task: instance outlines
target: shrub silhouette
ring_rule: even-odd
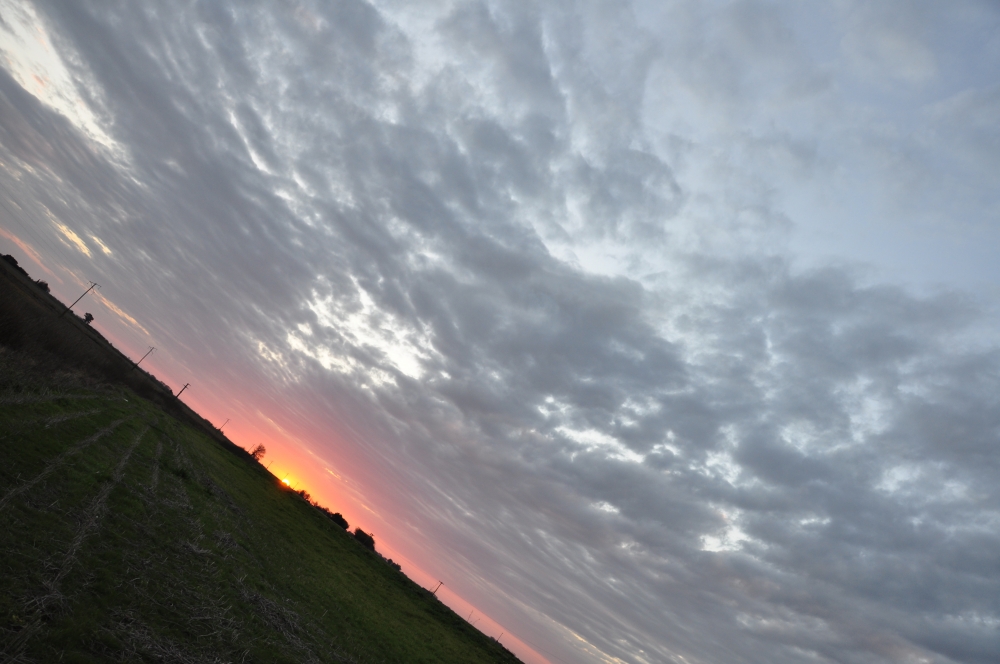
[[[266,453],[266,448],[263,444],[259,444],[249,451],[254,460],[259,462],[264,456]]]
[[[0,258],[10,264],[10,265],[24,276],[30,278],[27,272],[19,265],[17,260],[13,256],[6,254],[0,256]]]
[[[365,532],[359,528],[356,528],[353,535],[358,542],[370,550],[375,551],[375,542],[372,535]]]
[[[345,530],[349,530],[349,525],[346,519],[338,512],[336,513],[332,512],[327,508],[313,501],[313,506],[317,508],[321,512],[328,518]]]

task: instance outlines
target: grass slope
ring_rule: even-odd
[[[281,487],[261,466],[233,453],[124,388],[90,385],[73,373],[54,377],[40,374],[23,354],[0,347],[0,552],[0,647],[8,661],[335,662],[516,662],[511,655],[352,538],[295,493]]]
[[[0,348],[0,662],[517,662],[516,658],[358,542],[242,452],[234,450],[194,423],[176,417],[122,385],[70,367],[63,360],[40,350]]]

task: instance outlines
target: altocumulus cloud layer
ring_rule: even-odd
[[[58,280],[95,275],[132,333],[302,436],[316,455],[344,469],[403,549],[448,571],[448,585],[557,662],[994,662],[1000,659],[1000,358],[976,299],[946,288],[916,291],[850,266],[819,261],[827,238],[834,254],[930,273],[931,282],[998,283],[987,258],[997,238],[1000,109],[998,12],[991,3],[820,3],[418,2],[335,0],[329,2],[201,3],[5,2],[1,5],[0,150],[6,251],[37,250]]]

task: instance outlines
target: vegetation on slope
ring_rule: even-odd
[[[283,486],[247,453],[222,443],[195,420],[186,422],[90,367],[82,372],[54,348],[41,348],[29,337],[18,350],[0,344],[0,624],[0,661],[41,662],[517,662],[515,657],[357,541],[345,529],[298,494]],[[12,312],[9,296],[0,317]]]

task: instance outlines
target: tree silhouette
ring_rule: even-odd
[[[373,536],[365,532],[359,528],[356,528],[353,535],[357,541],[370,550],[375,551],[375,542]]]

